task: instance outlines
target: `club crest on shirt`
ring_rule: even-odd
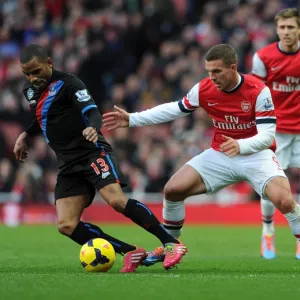
[[[56,93],[55,87],[55,83],[52,83],[50,86],[49,90],[49,94],[47,95],[51,96],[54,96]]]
[[[250,111],[251,109],[251,105],[250,101],[242,101],[241,103],[241,107],[244,112],[246,113]]]
[[[29,88],[27,91],[27,96],[28,100],[31,100],[33,98],[34,94],[34,92],[32,88]]]

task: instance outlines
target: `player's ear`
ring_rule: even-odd
[[[230,67],[232,71],[236,72],[237,70],[237,65],[236,64],[232,64]]]

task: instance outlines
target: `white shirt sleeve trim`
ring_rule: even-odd
[[[188,113],[181,111],[179,107],[178,102],[172,102],[168,103],[162,104],[147,110],[141,112],[131,113],[129,115],[129,127],[140,127],[148,125],[152,125],[166,122],[174,120],[181,116],[185,116],[189,114]]]
[[[265,79],[267,76],[267,71],[264,63],[258,55],[256,52],[253,57],[252,64],[252,74],[255,75],[259,76],[261,78]]]

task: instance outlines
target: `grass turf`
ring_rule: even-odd
[[[178,268],[166,271],[159,265],[138,268],[137,272],[133,274],[120,274],[121,262],[120,255],[111,270],[107,273],[89,273],[83,269],[79,263],[79,246],[57,233],[55,227],[49,226],[23,226],[16,228],[8,228],[0,225],[0,245],[1,249],[0,262],[0,300],[28,299],[55,300],[66,299],[105,299],[109,300],[120,299],[184,299],[228,299],[232,300],[239,299],[247,300],[260,299],[291,299],[299,295],[300,261],[295,260],[295,240],[287,227],[278,227],[276,236],[277,246],[277,259],[269,261],[259,258],[260,227],[189,226],[185,226],[182,238],[190,250]],[[108,233],[131,243],[141,245],[148,250],[158,245],[157,239],[136,226],[111,226],[105,225],[100,227]]]

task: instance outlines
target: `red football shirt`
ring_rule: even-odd
[[[241,75],[241,82],[236,88],[229,92],[220,91],[215,86],[210,78],[206,78],[202,80],[191,89],[187,95],[179,102],[180,110],[188,112],[199,107],[203,108],[213,120],[214,132],[211,147],[219,152],[220,146],[224,141],[222,134],[237,140],[249,138],[257,134],[256,124],[263,123],[275,123],[276,119],[272,99],[259,96],[266,87],[262,81],[250,75]],[[270,148],[274,151],[276,147],[274,143]]]
[[[286,53],[280,50],[278,41],[258,51],[253,58],[253,65],[252,74],[256,77],[264,81],[270,89],[275,108],[275,112],[277,119],[277,132],[291,134],[300,134],[300,50],[293,53]]]

